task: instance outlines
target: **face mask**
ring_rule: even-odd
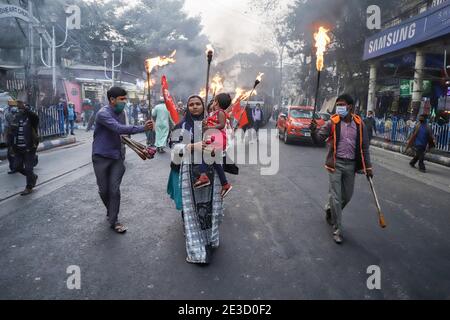
[[[117,102],[115,106],[114,112],[117,114],[118,114],[122,113],[126,106],[126,103],[124,102]]]
[[[343,118],[347,117],[348,113],[349,113],[346,106],[337,106],[336,109],[336,114],[337,114],[342,118]]]

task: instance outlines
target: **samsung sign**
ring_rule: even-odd
[[[402,24],[389,28],[365,40],[364,60],[368,60],[393,52],[413,46],[445,35],[450,33],[450,2],[444,2],[444,3],[402,23]]]

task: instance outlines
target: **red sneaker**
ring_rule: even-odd
[[[230,185],[229,183],[222,187],[221,195],[223,199],[224,198],[230,193],[230,192],[233,188],[231,184]]]
[[[210,180],[206,174],[202,174],[199,178],[194,185],[194,188],[197,189],[208,186],[211,184]]]

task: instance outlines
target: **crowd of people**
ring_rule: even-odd
[[[159,153],[164,153],[167,146],[171,146],[172,158],[167,186],[167,192],[181,216],[184,229],[188,263],[209,264],[213,250],[219,246],[219,227],[223,217],[223,201],[233,189],[225,173],[239,174],[238,167],[230,171],[226,159],[226,148],[234,137],[230,132],[251,127],[258,131],[264,118],[260,105],[247,112],[249,120],[243,127],[233,115],[232,97],[224,92],[215,96],[208,105],[199,95],[189,96],[185,108],[181,102],[176,105],[176,110],[181,120],[174,122],[163,97],[142,121],[136,120],[133,107],[130,111],[126,90],[116,86],[107,92],[108,104],[100,108],[100,103],[83,104],[84,120],[88,130],[94,126],[94,137],[92,151],[92,162],[100,197],[106,209],[106,214],[111,228],[121,235],[128,230],[119,220],[121,196],[120,187],[125,171],[125,147],[122,137],[142,133],[147,133],[149,146],[154,146]],[[343,242],[343,230],[342,213],[352,199],[356,173],[363,173],[369,178],[373,178],[373,170],[370,158],[370,141],[376,129],[374,117],[371,111],[365,119],[354,113],[354,99],[345,93],[336,100],[336,113],[324,126],[318,127],[316,120],[312,121],[310,128],[314,144],[321,144],[328,140],[329,148],[324,167],[329,171],[329,196],[325,208],[325,219],[332,228],[332,236],[337,245]],[[36,153],[39,142],[39,117],[24,102],[10,100],[7,118],[9,174],[20,173],[26,177],[26,188],[21,194],[25,196],[31,194],[36,185],[38,178],[33,169],[36,164]],[[419,169],[425,173],[424,155],[434,144],[434,138],[425,117],[421,115],[407,146],[416,152],[410,164],[413,168],[419,161]],[[64,117],[65,132],[73,134],[74,123],[77,119],[73,104],[61,101],[60,107]],[[140,111],[147,108],[145,102],[141,102]],[[132,121],[126,119],[131,110]]]

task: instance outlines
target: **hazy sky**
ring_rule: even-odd
[[[191,16],[201,16],[204,29],[203,33],[207,35],[213,43],[221,47],[225,50],[222,54],[221,60],[225,59],[238,52],[251,52],[260,51],[266,47],[262,39],[264,34],[270,33],[271,27],[263,18],[250,9],[249,4],[250,0],[185,0],[185,10]],[[287,0],[282,0],[283,4],[293,1]]]

